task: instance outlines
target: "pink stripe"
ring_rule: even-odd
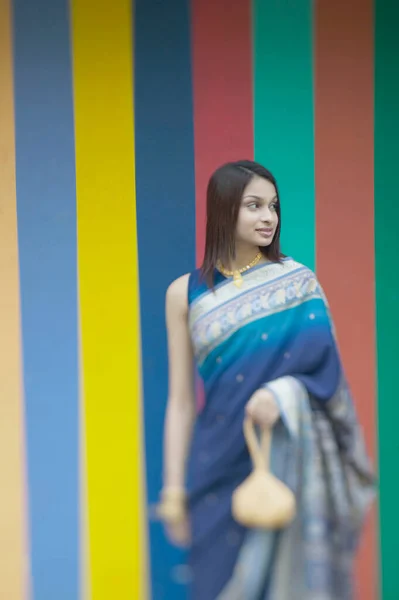
[[[226,162],[243,158],[252,158],[253,152],[252,46],[251,9],[251,0],[236,2],[228,0],[192,0],[194,110],[196,199],[196,236],[197,262],[202,263],[205,240],[206,198],[206,188],[210,175],[217,167]]]

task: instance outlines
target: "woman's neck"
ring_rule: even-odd
[[[231,265],[227,267],[231,270],[237,270],[241,269],[245,267],[253,261],[256,256],[260,251],[258,247],[253,246],[247,247],[241,248],[236,249],[236,256]]]

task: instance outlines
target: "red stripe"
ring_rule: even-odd
[[[206,198],[206,188],[211,173],[219,166],[227,161],[253,157],[253,109],[252,86],[252,49],[251,4],[250,0],[235,2],[228,0],[192,0],[194,113],[196,198],[196,236],[197,262],[202,263],[205,240]]]
[[[365,431],[369,449],[375,456],[375,317],[374,294],[374,140],[373,74],[374,58],[373,35],[373,0],[353,0],[349,5],[347,0],[319,0],[315,5],[315,119],[317,271],[330,301],[337,328],[344,363]],[[358,598],[362,600],[375,600],[377,593],[376,526],[373,514],[361,549],[358,568]]]

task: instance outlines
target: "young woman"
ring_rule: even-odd
[[[373,494],[373,480],[336,345],[333,326],[324,294],[313,272],[280,253],[281,212],[277,184],[272,174],[260,165],[248,160],[223,165],[211,176],[207,193],[207,220],[205,257],[202,268],[173,282],[167,291],[166,304],[169,356],[169,394],[165,430],[164,486],[161,497],[161,511],[170,539],[176,544],[188,544],[192,575],[191,594],[192,600],[347,600],[352,599],[352,563],[365,512]],[[298,513],[291,525],[281,531],[249,530],[234,520],[231,509],[232,493],[251,471],[251,462],[243,433],[243,422],[246,415],[259,425],[273,427],[271,463],[273,472],[295,492]],[[202,410],[196,415],[194,361],[203,382],[205,399]]]

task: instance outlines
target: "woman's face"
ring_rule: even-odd
[[[278,225],[277,204],[277,195],[276,190],[273,184],[262,177],[254,176],[245,189],[243,195],[238,217],[236,235],[238,244],[249,244],[260,247],[264,247],[269,246],[272,242]]]

